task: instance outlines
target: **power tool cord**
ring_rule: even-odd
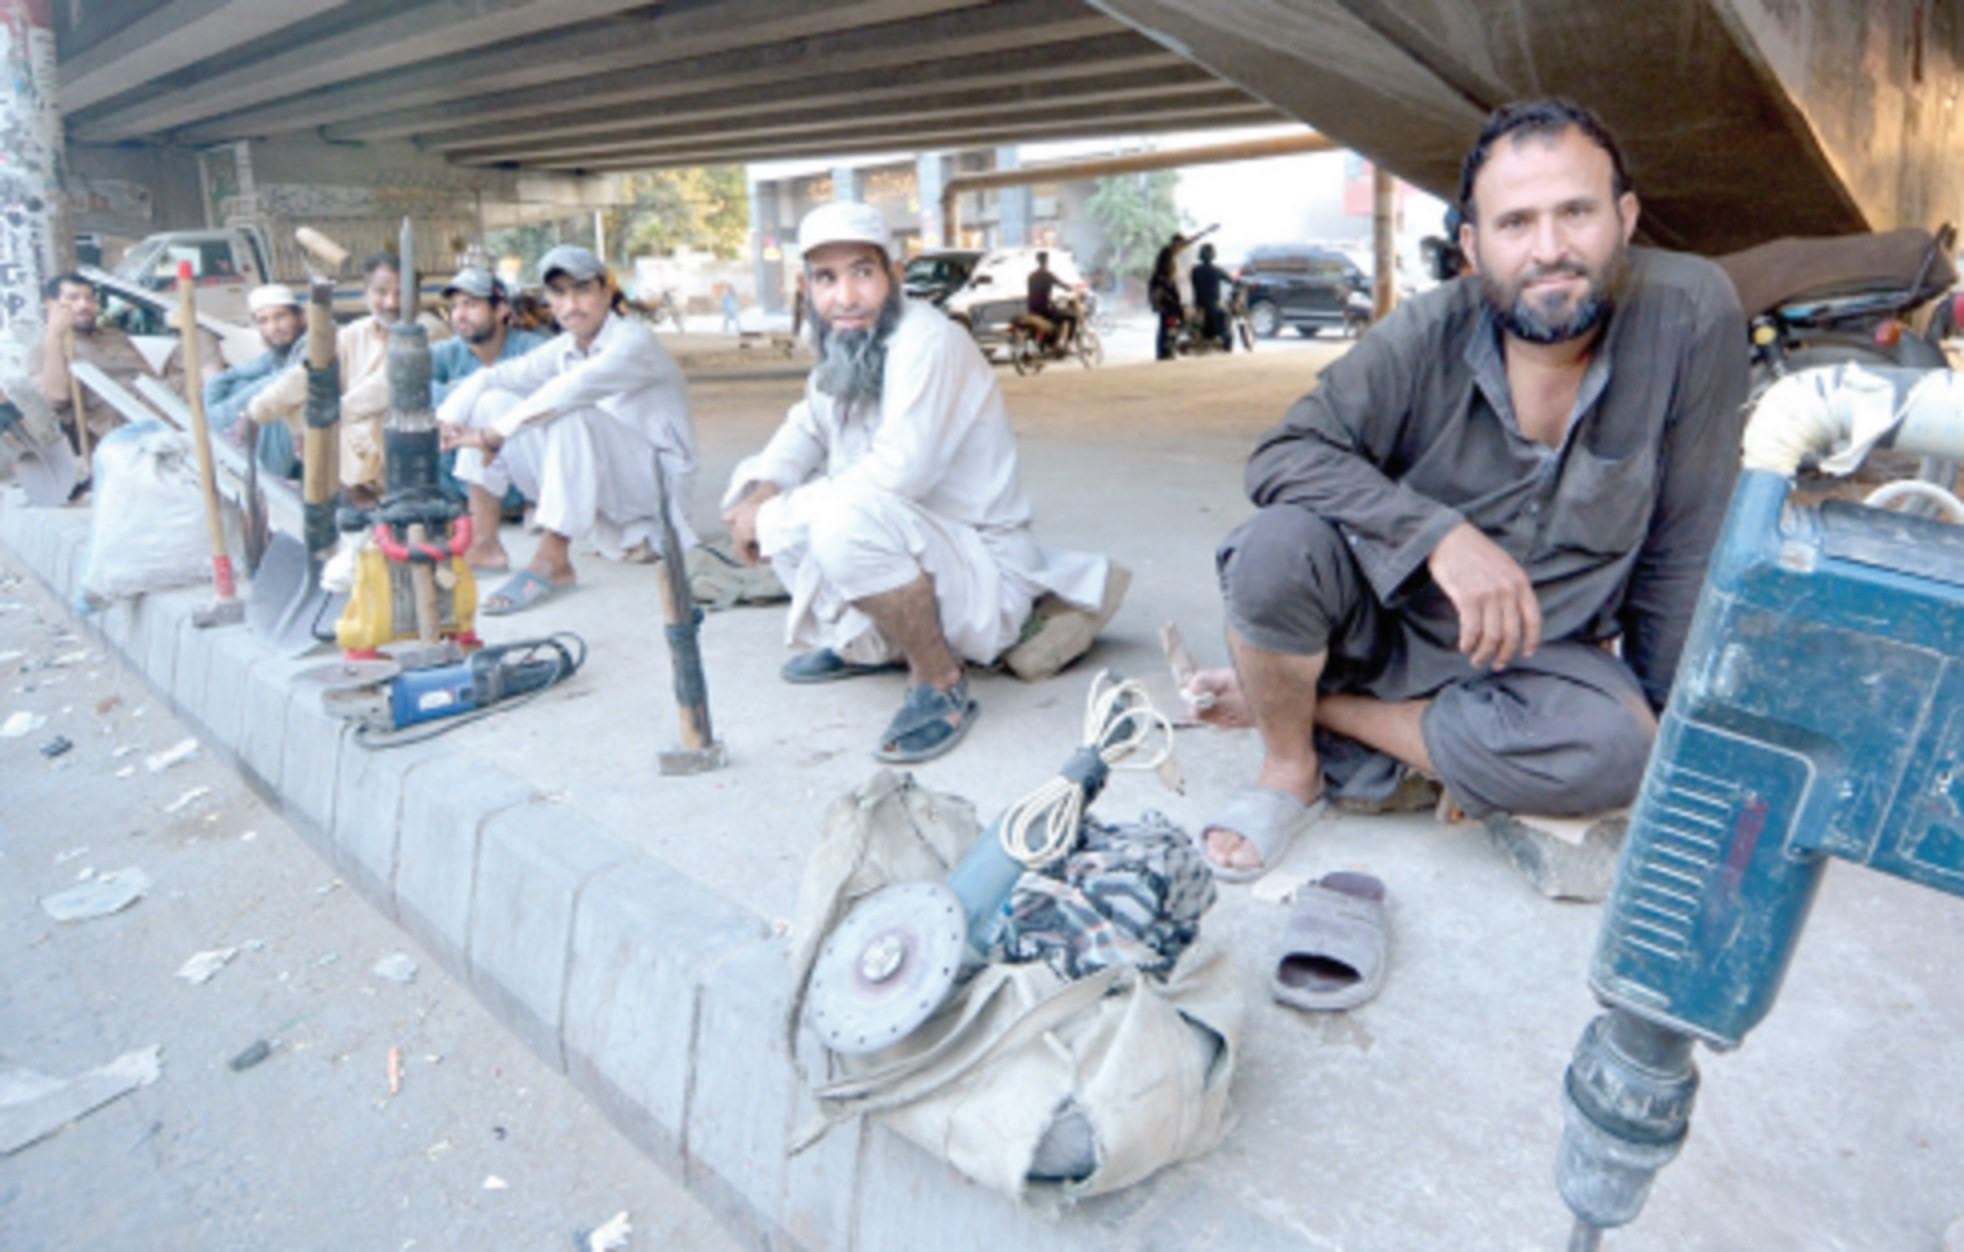
[[[426,741],[494,715],[514,710],[534,700],[575,673],[585,662],[588,650],[582,637],[573,632],[556,632],[551,636],[500,646],[503,652],[517,657],[512,663],[522,665],[548,650],[557,657],[558,667],[548,681],[531,691],[454,717],[431,723],[419,729],[372,732],[369,726],[356,728],[354,739],[361,746],[373,749],[401,747]]]
[[[1000,838],[1006,854],[1031,869],[1041,868],[1067,852],[1077,841],[1087,803],[1099,792],[1111,769],[1154,770],[1173,753],[1173,731],[1170,721],[1154,707],[1143,685],[1136,680],[1120,680],[1107,669],[1096,676],[1088,695],[1082,745],[1060,773],[1004,810],[1000,823]],[[1148,758],[1127,764],[1127,759],[1151,746]],[[1041,825],[1039,841],[1031,843],[1031,835]]]

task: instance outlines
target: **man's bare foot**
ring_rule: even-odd
[[[1227,668],[1199,670],[1181,691],[1193,720],[1222,729],[1247,729],[1255,725],[1253,716],[1234,670]]]
[[[1210,826],[1204,830],[1205,855],[1212,864],[1232,870],[1249,870],[1264,866],[1258,848],[1240,833],[1220,827]],[[1293,796],[1307,806],[1314,804],[1322,791],[1320,773],[1305,781],[1298,775],[1265,765],[1257,780],[1257,784]]]
[[[509,554],[495,538],[489,543],[480,542],[475,537],[462,554],[466,564],[474,570],[481,572],[503,572],[510,568]]]

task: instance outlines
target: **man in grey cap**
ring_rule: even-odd
[[[248,308],[267,351],[259,357],[216,374],[204,383],[204,402],[208,424],[216,432],[239,432],[239,422],[251,400],[284,370],[304,360],[306,336],[301,302],[291,288],[281,284],[268,284],[254,289],[248,296]],[[290,434],[283,424],[261,432],[258,454],[262,466],[276,474],[291,475],[298,467]]]
[[[876,757],[898,763],[925,761],[948,752],[964,737],[979,708],[968,692],[963,662],[992,663],[1017,645],[1036,600],[1049,593],[1099,625],[1117,605],[1106,584],[1117,569],[1100,556],[1045,548],[1030,535],[1031,508],[1018,477],[1016,446],[992,370],[968,334],[930,305],[905,299],[884,217],[865,204],[834,201],[807,214],[798,232],[818,360],[804,395],[761,453],[742,462],[733,474],[723,513],[740,556],[769,561],[792,596],[787,642],[805,650],[783,665],[782,676],[792,683],[826,682],[905,666],[910,673],[904,702],[879,741]]]
[[[457,384],[481,368],[521,356],[548,342],[547,334],[512,325],[509,296],[500,280],[482,268],[468,267],[459,271],[442,292],[447,304],[453,337],[431,346],[432,406],[440,405]],[[483,515],[473,514],[474,531],[495,534],[501,509],[523,509],[524,498],[515,487],[507,490],[502,501],[490,500]],[[469,499],[465,486],[454,477],[455,450],[442,455],[441,477],[443,490],[454,499]]]
[[[455,475],[468,485],[473,510],[494,509],[507,487],[515,485],[535,507],[542,535],[530,563],[479,604],[482,612],[497,615],[526,609],[577,581],[570,557],[572,539],[584,537],[613,559],[651,554],[661,535],[657,502],[665,485],[673,521],[685,544],[695,541],[686,516],[696,457],[686,386],[680,369],[643,322],[620,315],[618,290],[600,258],[583,248],[562,244],[542,257],[539,274],[563,334],[527,355],[480,369],[458,384],[438,407],[445,449],[459,449]],[[466,558],[475,568],[504,568],[510,562],[495,528],[476,529]]]

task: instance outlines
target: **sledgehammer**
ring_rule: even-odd
[[[659,455],[655,455],[654,473],[661,540],[661,595],[674,689],[681,725],[682,746],[658,752],[658,769],[664,775],[692,774],[719,768],[728,762],[724,745],[714,740],[698,638],[702,614],[691,593],[679,538],[670,515],[668,491]]]
[[[181,260],[176,268],[179,297],[180,347],[183,356],[186,397],[192,417],[192,435],[198,458],[205,513],[213,548],[214,603],[193,611],[193,625],[201,629],[244,622],[244,606],[237,596],[235,579],[219,509],[214,462],[202,396],[203,385],[194,292],[195,277],[191,260]]]

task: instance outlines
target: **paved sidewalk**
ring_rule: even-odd
[[[790,913],[803,858],[828,803],[875,772],[870,748],[901,695],[896,675],[805,689],[781,684],[782,616],[776,609],[713,614],[702,634],[711,708],[731,766],[697,778],[662,778],[653,758],[678,739],[653,569],[582,558],[580,588],[526,615],[480,621],[491,641],[575,629],[593,649],[581,676],[520,711],[460,730],[429,747],[369,754],[285,685],[297,665],[267,656],[244,631],[196,632],[187,620],[201,593],[159,595],[92,620],[379,908],[440,954],[535,1051],[566,1070],[648,1151],[761,1246],[874,1249],[1400,1249],[1561,1247],[1569,1221],[1552,1181],[1564,1064],[1593,1007],[1585,982],[1599,909],[1544,901],[1493,853],[1478,830],[1411,816],[1328,820],[1255,888],[1228,888],[1206,925],[1240,952],[1251,1014],[1234,1098],[1241,1119],[1218,1151],[1052,1223],[1022,1214],[883,1130],[847,1129],[788,1162],[781,1148],[803,1110],[774,1029],[789,983],[773,923]],[[1707,1080],[1686,1152],[1662,1177],[1641,1224],[1604,1241],[1609,1249],[1930,1248],[1964,1205],[1964,1073],[1947,1063],[1964,1018],[1953,972],[1964,958],[1964,912],[1954,900],[1840,866],[1831,872],[1778,1010],[1737,1055],[1700,1058]],[[1146,679],[1165,708],[1175,708],[1154,631],[1175,619],[1204,663],[1222,658],[1211,547],[1245,511],[1238,483],[1245,452],[1339,345],[1267,345],[1247,356],[1003,377],[1045,541],[1111,552],[1137,575],[1129,602],[1088,662],[1041,686],[976,675],[982,718],[958,752],[917,772],[924,785],[966,795],[988,814],[1048,777],[1073,746],[1091,673],[1102,664]],[[1389,884],[1394,932],[1390,983],[1379,1000],[1347,1016],[1311,1019],[1268,1001],[1264,953],[1280,929],[1276,896],[1291,882],[1339,868],[1369,870]],[[799,388],[783,371],[692,383],[704,469],[694,513],[708,530],[729,467],[760,444]],[[1189,792],[1171,796],[1147,776],[1121,776],[1098,804],[1106,817],[1157,808],[1192,829],[1255,767],[1250,735],[1194,732],[1180,739]],[[59,591],[73,585],[87,518],[77,511],[29,511],[9,492],[0,538]]]

